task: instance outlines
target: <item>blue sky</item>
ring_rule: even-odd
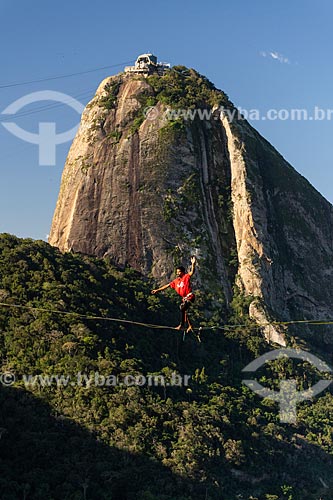
[[[316,3],[305,0],[270,2],[266,0],[208,0],[204,2],[197,0],[149,0],[118,2],[80,0],[49,2],[39,0],[27,1],[0,0],[1,27],[0,34],[0,161],[1,172],[0,195],[0,232],[9,232],[18,236],[45,239],[48,234],[59,189],[61,176],[70,142],[56,147],[56,166],[39,166],[38,146],[24,141],[4,128],[5,121],[13,121],[23,129],[36,134],[41,122],[55,122],[57,134],[63,132],[78,124],[79,114],[66,105],[48,101],[29,104],[10,118],[2,112],[16,100],[36,91],[58,91],[75,98],[84,105],[88,103],[103,78],[122,70],[124,63],[135,59],[138,54],[151,51],[162,61],[194,67],[227,93],[235,105],[247,110],[258,109],[263,117],[271,109],[306,109],[310,117],[316,106],[325,110],[333,109],[332,23],[333,5],[329,0],[320,0]],[[303,175],[329,200],[333,202],[332,140],[333,112],[330,120],[250,120],[251,124]],[[110,68],[52,80],[46,78],[87,71],[106,66]],[[17,84],[40,79],[44,81],[22,85]]]

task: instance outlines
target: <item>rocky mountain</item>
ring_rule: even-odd
[[[115,265],[131,267],[162,282],[170,278],[176,264],[187,264],[191,254],[196,255],[199,263],[197,276],[199,287],[214,302],[227,309],[235,292],[252,299],[249,309],[250,316],[261,324],[272,318],[281,320],[333,317],[332,294],[333,255],[332,206],[245,120],[238,116],[226,95],[196,71],[178,65],[164,74],[140,75],[123,73],[105,79],[83,113],[80,128],[68,154],[50,235],[49,242],[63,251],[72,251],[111,259]],[[263,327],[266,339],[285,344],[283,331],[270,325]],[[331,346],[331,335],[321,339]]]

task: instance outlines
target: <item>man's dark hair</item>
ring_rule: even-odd
[[[177,266],[176,270],[179,270],[183,273],[185,273],[185,268],[182,266]]]

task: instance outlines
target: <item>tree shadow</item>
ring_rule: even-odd
[[[174,494],[177,490],[177,498],[191,498],[194,491],[200,496],[201,487],[175,475],[166,467],[154,460],[141,454],[134,454],[108,446],[99,440],[97,436],[68,419],[56,415],[49,405],[22,389],[0,387],[0,468],[1,472],[0,483],[0,500],[72,500],[80,499],[103,500],[170,499],[175,498]]]
[[[292,430],[287,431],[290,443],[280,442],[279,449],[271,458],[265,451],[265,445],[269,451],[276,436],[267,435],[250,439],[246,453],[247,458],[240,466],[228,464],[221,458],[206,464],[207,483],[179,476],[153,458],[120,450],[101,441],[96,434],[57,413],[46,403],[23,389],[0,387],[0,500],[202,500],[234,500],[238,498],[266,498],[266,492],[277,493],[278,485],[297,483],[302,491],[309,491],[308,499],[316,498],[320,490],[322,499],[328,500],[332,492],[332,487],[328,473],[332,465],[332,457],[316,446],[304,441],[301,436],[296,437],[296,449],[292,442],[294,438]],[[246,429],[239,428],[239,438],[245,438]],[[216,478],[214,486],[212,476]]]

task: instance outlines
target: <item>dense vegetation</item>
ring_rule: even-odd
[[[212,107],[215,105],[230,107],[232,105],[227,96],[223,91],[217,89],[209,79],[195,70],[180,65],[175,66],[161,77],[157,75],[148,76],[147,80],[154,90],[156,98],[155,100],[177,109],[186,109],[198,107]]]
[[[147,83],[150,87],[136,95],[136,98],[140,104],[140,108],[132,115],[132,122],[129,129],[131,134],[134,134],[139,128],[145,119],[147,109],[154,106],[159,102],[163,104],[168,108],[184,111],[198,109],[211,109],[215,106],[229,108],[233,108],[233,105],[226,94],[221,90],[217,89],[209,79],[195,70],[180,65],[173,67],[162,76],[157,74],[153,74],[147,77],[139,77]],[[114,77],[114,79],[107,83],[105,87],[105,95],[99,98],[98,105],[108,110],[115,108],[122,81],[121,77]],[[169,121],[168,128],[172,128],[174,132],[180,133],[185,131],[184,122],[184,116],[178,113],[174,120],[169,115]],[[111,138],[114,138],[113,134],[119,134],[118,130],[111,133]]]
[[[195,325],[242,324],[246,326],[236,328],[203,330],[200,343],[196,336],[169,329],[154,329],[88,317],[110,317],[162,325],[177,324],[177,301],[171,290],[158,296],[149,294],[153,284],[131,269],[117,270],[106,261],[73,254],[63,254],[41,241],[24,240],[8,235],[0,235],[0,303],[39,308],[27,309],[0,306],[0,335],[1,371],[14,373],[16,380],[12,385],[0,386],[0,500],[90,500],[209,500],[281,500],[331,500],[333,495],[332,468],[332,427],[333,398],[328,391],[315,400],[299,405],[298,424],[280,424],[277,404],[257,396],[241,383],[243,366],[270,348],[246,315],[247,300],[236,293],[229,317],[215,318],[212,311],[205,313],[204,300],[200,296],[192,314]],[[295,376],[302,387],[310,386],[317,375],[308,367],[285,359],[276,361],[262,373],[262,383],[269,384],[270,379]],[[101,384],[102,377],[118,376],[121,382],[127,374],[136,377],[161,374],[171,383],[173,374],[192,375],[188,386],[167,386]],[[68,375],[70,382],[43,384],[36,378],[30,384],[24,383],[23,375]],[[80,373],[82,383],[71,383],[76,380]]]

